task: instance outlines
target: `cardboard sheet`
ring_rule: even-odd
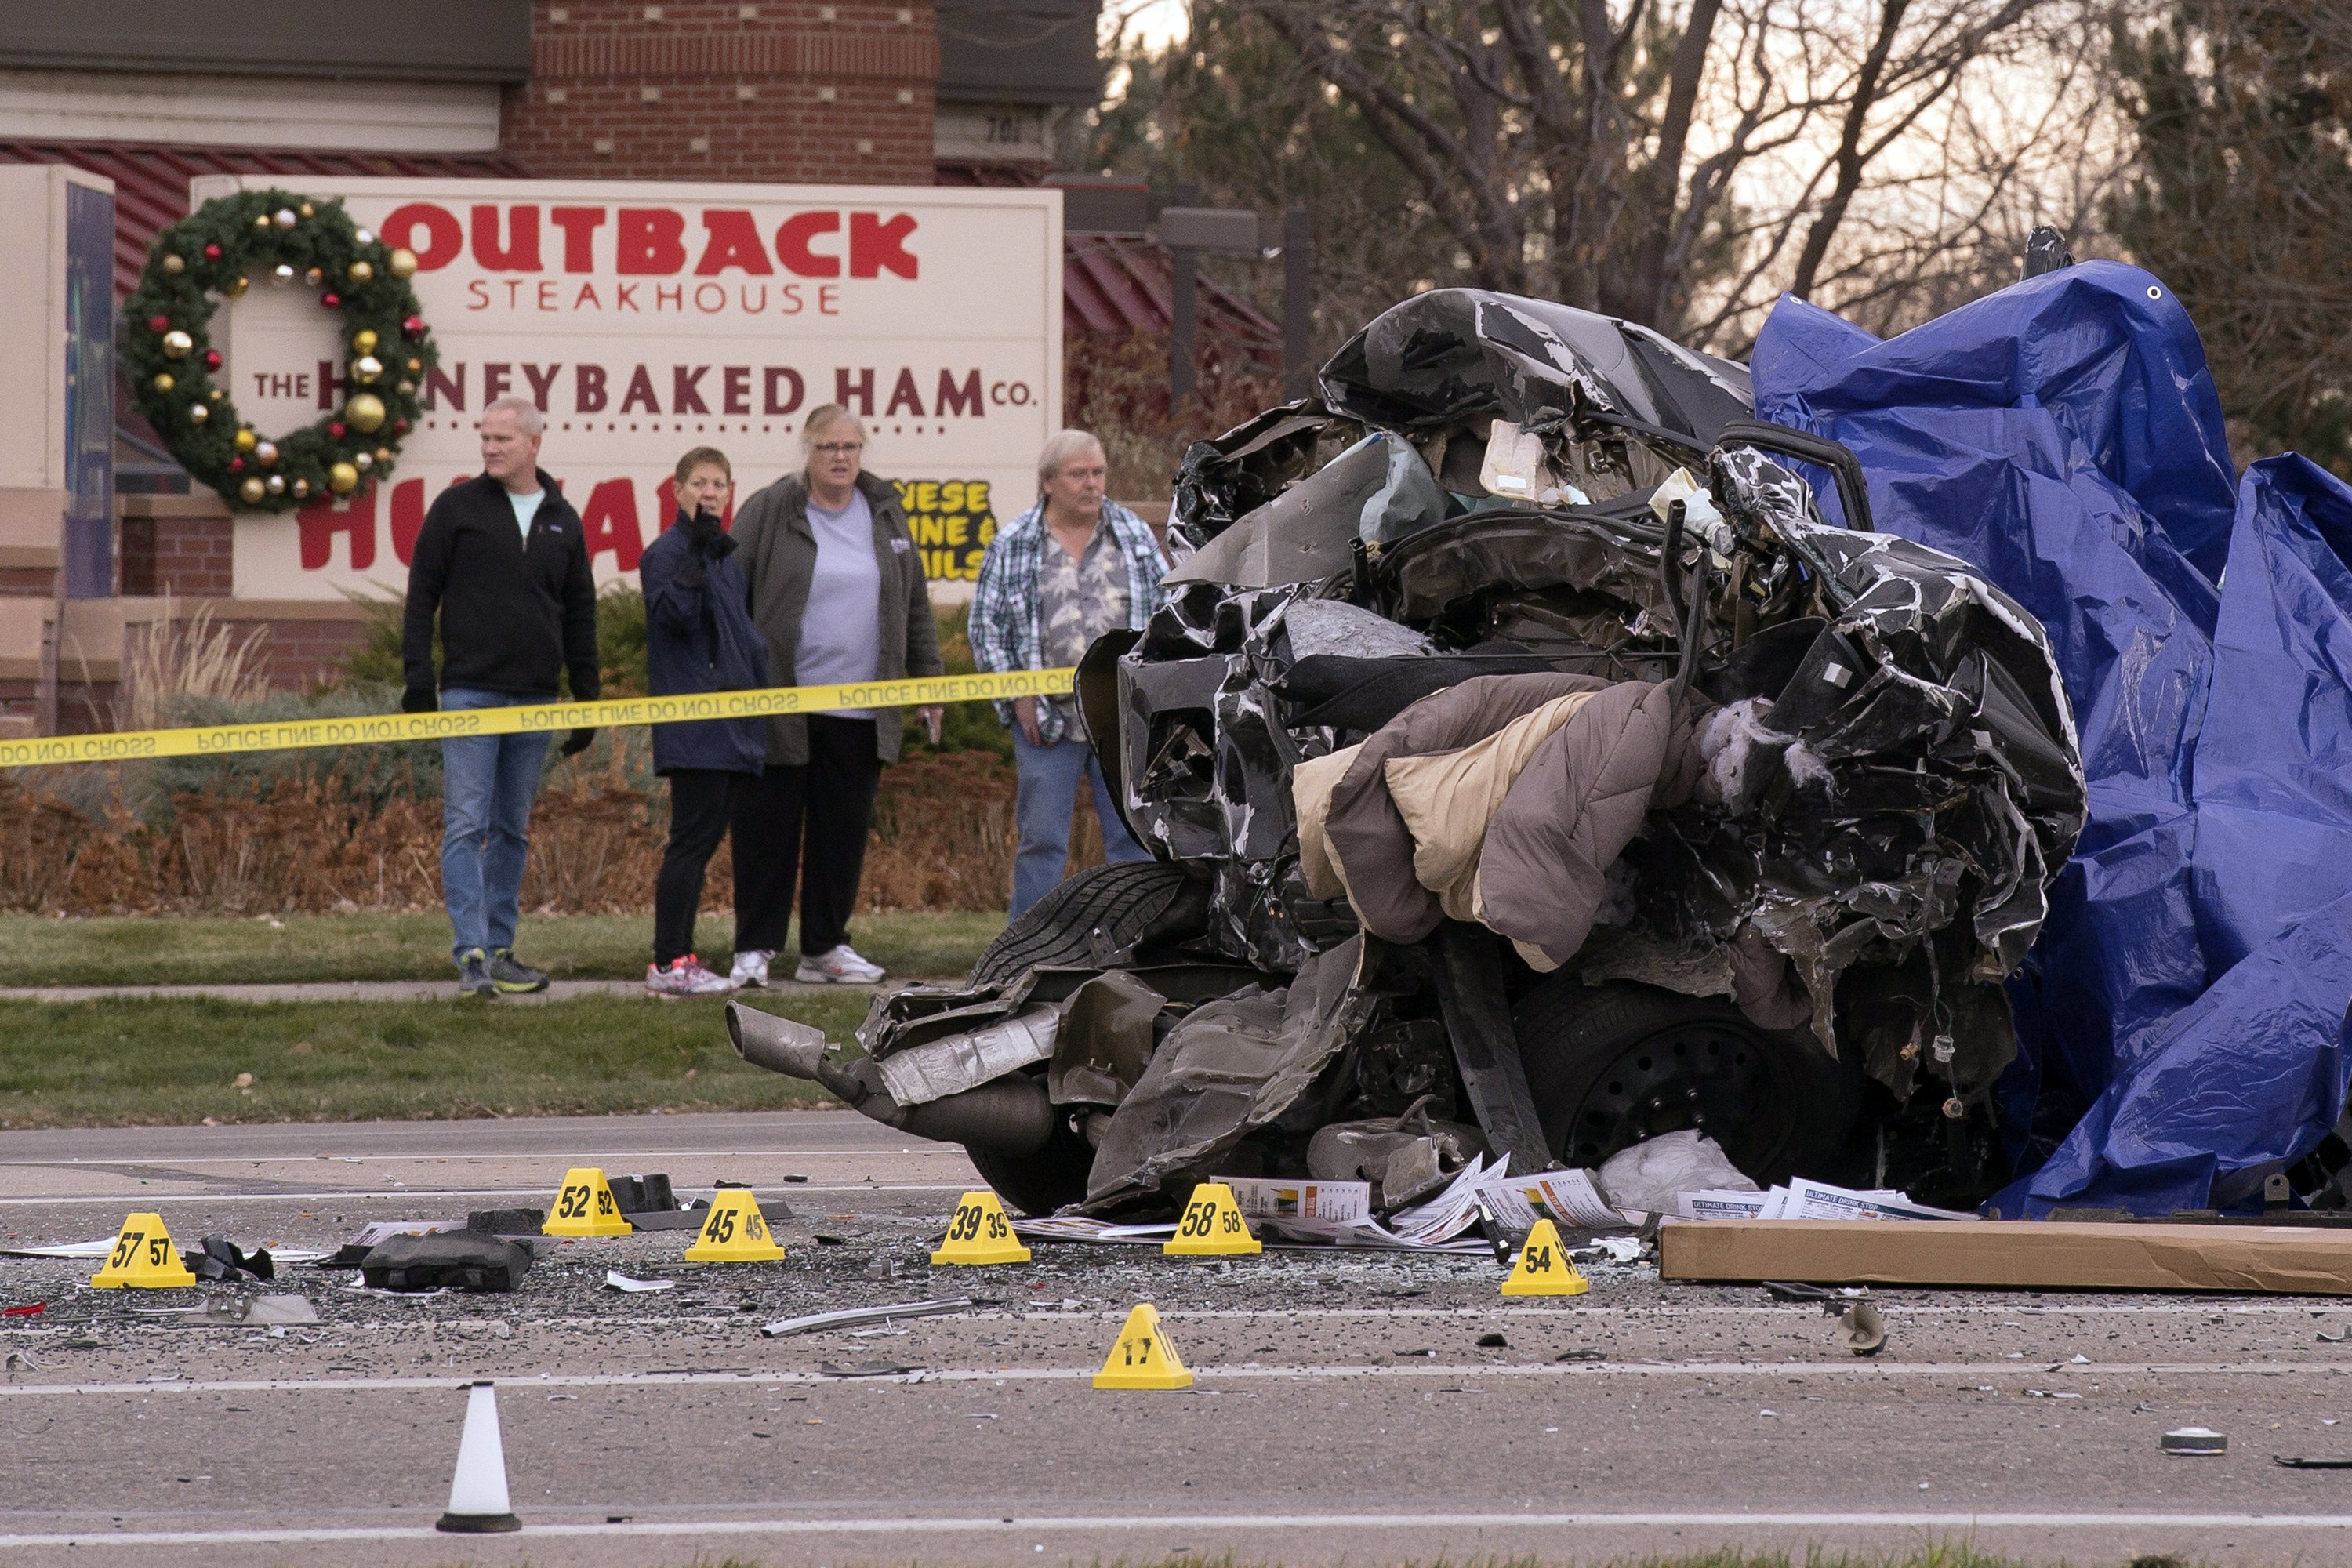
[[[1661,1275],[1670,1281],[1794,1280],[1827,1284],[1911,1284],[2043,1289],[2137,1289],[2352,1295],[2352,1229],[2226,1225],[1957,1221],[1905,1224],[1882,1221],[1669,1221],[1659,1231]]]

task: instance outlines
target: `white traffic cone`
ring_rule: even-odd
[[[486,1380],[470,1384],[467,1410],[446,1511],[436,1523],[436,1530],[452,1532],[480,1533],[516,1531],[522,1526],[510,1509],[506,1471],[492,1382]]]

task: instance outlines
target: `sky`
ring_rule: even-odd
[[[1155,48],[1185,36],[1189,29],[1189,16],[1184,0],[1113,0],[1105,9],[1106,21],[1115,26],[1123,17],[1128,33]]]

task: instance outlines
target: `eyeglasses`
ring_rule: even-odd
[[[827,457],[853,456],[862,451],[864,443],[859,442],[832,443],[819,445],[812,448],[814,453]]]

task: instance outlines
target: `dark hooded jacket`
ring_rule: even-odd
[[[707,539],[682,515],[645,551],[638,566],[646,609],[648,681],[652,695],[664,696],[757,689],[769,685],[767,645],[750,615],[748,587],[731,536],[715,531]],[[767,721],[756,718],[677,722],[651,726],[656,773],[663,774],[684,769],[758,773],[765,765],[768,748]]]

